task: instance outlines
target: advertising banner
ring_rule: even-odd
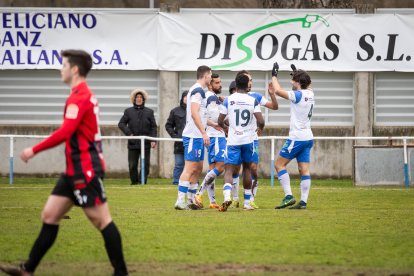
[[[282,70],[288,70],[293,62],[299,68],[315,71],[391,71],[414,72],[414,64],[412,58],[414,54],[414,15],[377,14],[287,13],[224,12],[216,13],[202,12],[168,13],[117,12],[117,10],[94,11],[88,10],[50,10],[46,11],[18,9],[5,10],[0,13],[0,69],[60,69],[61,60],[60,53],[62,49],[84,49],[92,54],[95,69],[192,71],[201,65],[207,65],[216,70],[250,70],[269,71],[275,61],[279,62]]]

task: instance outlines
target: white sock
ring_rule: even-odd
[[[293,195],[292,194],[290,183],[290,179],[289,174],[288,174],[286,169],[279,172],[278,173],[279,180],[284,191],[285,195],[285,196],[289,195]]]
[[[302,176],[301,179],[300,188],[301,186],[301,200],[307,203],[308,196],[310,191],[311,181],[311,180],[310,176]]]
[[[225,183],[223,187],[224,202],[225,201],[231,201],[231,195],[232,185],[229,183]]]
[[[206,189],[210,189],[207,187],[210,186],[215,180],[218,175],[220,175],[220,172],[215,168],[208,172],[203,180],[203,181],[197,194],[202,195],[203,195]]]
[[[258,182],[253,176],[252,178],[252,193],[250,201],[254,201],[257,193],[258,187]],[[256,182],[256,185],[253,184]]]
[[[239,180],[240,182],[239,174],[236,175],[238,176],[234,175],[233,174],[233,179],[232,192],[233,200],[238,201],[239,201]]]
[[[197,191],[198,185],[198,183],[190,183],[189,188],[187,194],[188,199],[188,203],[194,203],[194,198]]]
[[[252,190],[250,189],[245,189],[244,192],[244,206],[248,206],[249,205],[251,200]]]
[[[259,184],[260,183],[256,182],[256,186],[254,187],[252,191],[252,194],[255,198],[257,195],[257,193]]]
[[[210,203],[216,203],[215,194],[215,181],[214,181],[209,185],[207,187],[208,195]]]
[[[179,180],[178,191],[177,203],[183,203],[185,201],[185,197],[189,189],[190,184],[189,181],[185,181]]]

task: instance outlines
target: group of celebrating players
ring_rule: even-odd
[[[286,91],[280,85],[277,77],[280,65],[276,62],[272,69],[272,81],[268,87],[269,100],[259,93],[251,91],[252,81],[251,74],[245,70],[238,72],[234,81],[230,86],[230,96],[226,98],[219,96],[222,88],[220,76],[212,73],[208,66],[200,66],[197,70],[197,82],[190,88],[187,98],[187,118],[186,125],[183,131],[183,137],[185,165],[179,181],[177,200],[175,204],[175,210],[198,210],[203,208],[203,193],[207,190],[210,203],[208,208],[215,208],[222,212],[226,211],[230,206],[239,208],[239,173],[242,165],[242,171],[244,194],[243,210],[253,210],[259,208],[255,202],[258,186],[257,166],[259,159],[259,144],[258,137],[262,132],[265,124],[261,111],[261,106],[275,110],[279,109],[276,96],[290,100],[290,127],[289,136],[279,153],[275,165],[280,183],[286,195],[276,209],[281,209],[291,206],[290,209],[306,209],[311,182],[309,167],[311,150],[313,146],[313,136],[310,123],[315,102],[310,77],[304,70],[298,70],[292,65],[291,81],[292,90]],[[293,158],[297,158],[298,166],[301,177],[301,198],[298,204],[293,196],[290,184],[290,178],[285,167]],[[225,199],[221,205],[217,204],[215,197],[215,179],[224,172],[223,194]],[[198,190],[199,178],[203,168],[204,151],[207,146],[209,169]]]

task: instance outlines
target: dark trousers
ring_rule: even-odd
[[[176,153],[175,156],[175,163],[173,173],[173,184],[179,184],[179,179],[183,171],[185,162],[183,153]]]
[[[129,149],[128,152],[128,157],[129,171],[131,182],[131,184],[141,184],[141,162],[138,161],[140,161],[141,149]],[[145,149],[145,185],[147,182],[147,178],[149,173],[150,161],[150,146],[146,146]],[[138,174],[138,167],[140,168]]]

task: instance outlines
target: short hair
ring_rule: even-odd
[[[220,77],[219,74],[215,73],[214,72],[211,76],[211,78],[212,80]]]
[[[229,91],[230,95],[233,94],[236,89],[236,82],[234,81],[232,81],[229,86]]]
[[[90,54],[83,50],[76,50],[70,49],[68,50],[62,50],[61,52],[61,56],[67,58],[69,63],[71,67],[76,66],[78,66],[79,70],[79,75],[83,77],[86,77],[92,67],[92,59],[90,55]]]
[[[237,89],[243,90],[246,91],[248,87],[249,79],[249,77],[245,74],[241,74],[236,77],[236,85]]]
[[[298,70],[294,72],[292,76],[292,80],[298,82],[300,85],[302,90],[308,88],[311,83],[311,79],[307,72],[303,70]]]
[[[236,78],[241,75],[250,75],[249,71],[245,70],[242,70],[238,72],[236,76]]]
[[[201,65],[203,66],[199,66],[197,70],[197,79],[202,79],[206,73],[210,72],[211,70],[211,68],[205,65]]]

